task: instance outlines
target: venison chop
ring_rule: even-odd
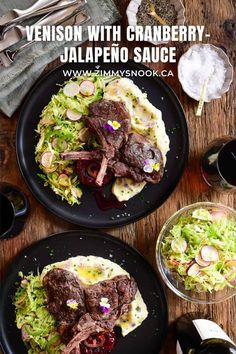
[[[48,311],[59,321],[58,326],[58,330],[63,341],[67,345],[62,352],[64,354],[80,354],[80,343],[86,340],[92,335],[99,333],[112,333],[118,318],[129,310],[130,303],[134,300],[137,290],[137,285],[134,279],[125,275],[115,277],[108,280],[102,281],[90,286],[86,286],[81,284],[77,276],[71,272],[63,269],[56,268],[49,271],[43,278],[43,283],[47,293],[48,304],[47,305]],[[101,310],[100,305],[101,299],[106,297],[110,305],[109,313],[105,313]],[[78,304],[77,308],[71,308],[67,305],[69,300],[73,300]]]

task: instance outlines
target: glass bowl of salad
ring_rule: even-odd
[[[177,295],[186,300],[203,304],[217,303],[236,295],[236,211],[226,206],[219,204],[207,202],[201,202],[184,207],[167,220],[161,231],[157,241],[156,254],[157,266],[162,277],[167,286]]]

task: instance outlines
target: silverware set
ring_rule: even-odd
[[[65,26],[70,25],[72,26],[77,25],[81,25],[87,22],[90,18],[88,13],[84,8],[86,4],[86,0],[39,0],[32,6],[25,10],[21,10],[15,9],[10,11],[0,18],[0,68],[7,67],[11,65],[16,59],[17,55],[36,42],[33,40],[21,45],[13,50],[10,47],[21,42],[21,40],[26,39],[26,27],[22,23],[27,20],[33,18],[38,18],[32,26],[59,25]]]

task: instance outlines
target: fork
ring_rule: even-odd
[[[41,18],[35,23],[30,26],[33,28],[39,25],[41,26],[46,25],[51,25],[50,21],[57,21],[52,23],[53,25],[57,25],[57,24],[62,22],[69,18],[74,14],[75,14],[85,6],[87,2],[87,0],[79,0],[75,5],[59,10],[58,10],[43,17],[44,20]],[[10,34],[9,38],[6,38],[7,40],[0,41],[0,52],[10,48],[11,46],[16,44],[27,37],[27,34],[26,27],[21,25],[16,25],[14,28],[13,35]]]
[[[36,17],[48,13],[46,14],[59,10],[75,5],[78,1],[78,0],[67,0],[63,1],[59,1],[56,5],[49,7],[43,8],[37,11],[33,11],[30,13],[15,18],[8,22],[3,25],[0,25],[0,40],[2,40],[6,32],[17,25],[17,24],[29,19],[33,17]]]
[[[33,40],[21,46],[15,50],[6,50],[0,53],[0,68],[7,67],[8,67],[13,64],[16,58],[16,56],[32,45],[37,41]],[[63,26],[70,25],[72,26],[77,25],[82,25],[88,21],[90,20],[90,16],[85,12],[87,11],[81,11],[64,22],[62,22]],[[47,17],[49,16],[44,16]]]

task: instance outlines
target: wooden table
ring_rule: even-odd
[[[223,195],[212,190],[204,183],[200,171],[199,162],[204,147],[213,139],[226,134],[235,135],[236,119],[235,109],[236,105],[235,95],[236,89],[236,79],[227,94],[220,99],[206,105],[201,118],[196,118],[194,113],[195,107],[195,102],[186,96],[182,90],[176,75],[176,65],[149,65],[154,69],[168,68],[174,71],[175,77],[168,78],[167,82],[173,87],[181,101],[185,110],[189,128],[190,144],[189,162],[179,185],[171,196],[156,212],[134,224],[117,229],[108,231],[113,235],[124,240],[136,248],[155,266],[155,245],[160,229],[167,218],[178,209],[188,204],[199,201],[211,201],[220,202],[236,208],[235,196],[231,195]],[[31,195],[19,171],[16,160],[15,147],[15,133],[17,120],[19,112],[17,112],[11,120],[1,114],[0,145],[0,177],[2,181],[6,181],[19,185],[29,198],[31,205],[31,213],[25,230],[16,239],[0,242],[0,264],[1,274],[5,273],[9,265],[17,254],[28,245],[53,233],[76,228],[51,214]],[[235,69],[236,63],[236,44],[226,36],[222,25],[226,19],[236,16],[236,0],[185,0],[187,24],[205,25],[207,30],[211,35],[210,42],[224,47],[230,57]],[[166,289],[169,305],[169,320],[170,324],[183,313],[199,311],[209,316],[223,327],[230,337],[236,341],[236,298],[217,305],[202,306],[192,304],[182,300],[173,294],[170,290]],[[164,354],[175,354],[174,341],[170,330],[162,352]],[[123,16],[123,25],[126,25],[125,11],[128,0],[116,0]],[[190,46],[189,44],[183,43],[178,45],[178,57]],[[59,62],[49,64],[48,70],[54,68]],[[132,46],[137,45],[132,42]]]

